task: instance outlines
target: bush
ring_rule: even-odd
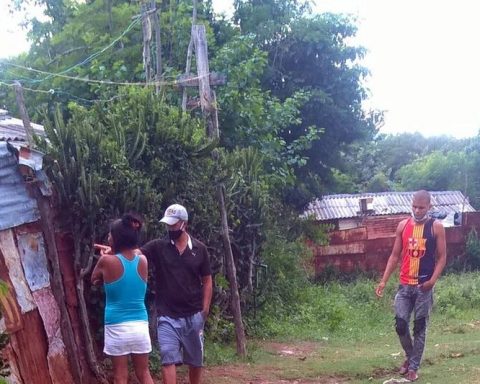
[[[466,247],[466,256],[465,263],[467,268],[471,270],[480,270],[480,241],[478,237],[477,231],[473,227],[467,236]]]

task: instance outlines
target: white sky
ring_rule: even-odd
[[[476,136],[480,128],[480,29],[477,0],[316,0],[315,12],[327,11],[350,13],[358,18],[359,28],[356,43],[369,49],[363,65],[370,69],[371,75],[366,83],[371,95],[368,105],[374,108],[385,110],[385,123],[380,132],[391,133],[420,131],[424,136],[447,135],[458,137]],[[28,46],[23,33],[18,26],[19,21],[5,11],[8,0],[0,0],[0,32],[0,58],[12,56],[26,50]],[[232,0],[212,0],[216,10],[231,12]]]

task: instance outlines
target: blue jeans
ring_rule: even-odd
[[[418,371],[424,350],[426,339],[426,331],[430,313],[433,303],[433,289],[424,292],[418,285],[400,285],[395,298],[395,302],[396,330],[407,358],[410,370]],[[412,311],[414,315],[413,340],[410,331],[410,322]]]

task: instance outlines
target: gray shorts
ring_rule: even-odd
[[[180,318],[173,318],[166,316],[159,316],[157,319],[157,332],[162,365],[178,365],[184,363],[196,367],[203,367],[204,341],[204,320],[202,312],[198,312],[191,316]]]

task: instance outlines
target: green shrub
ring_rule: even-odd
[[[466,249],[465,262],[467,268],[471,270],[476,270],[480,269],[480,240],[478,237],[477,231],[473,227],[467,237],[466,245]]]

